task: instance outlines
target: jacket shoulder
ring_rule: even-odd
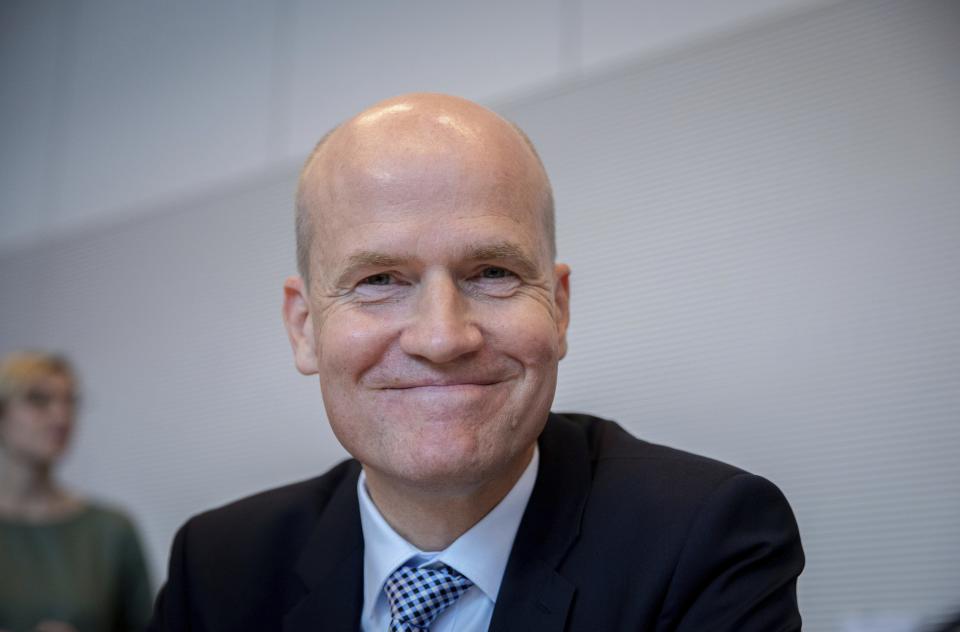
[[[201,513],[191,518],[183,529],[189,531],[192,538],[223,542],[225,546],[240,544],[237,540],[246,538],[267,539],[278,531],[284,532],[287,540],[298,540],[297,536],[306,537],[334,493],[344,485],[355,484],[360,470],[359,463],[351,459],[342,462],[320,476],[260,492]]]
[[[568,438],[576,436],[589,455],[590,469],[590,490],[584,521],[589,524],[591,518],[600,518],[599,529],[606,530],[608,516],[617,515],[621,526],[629,529],[628,524],[649,534],[667,534],[674,536],[687,531],[696,520],[700,512],[717,493],[727,488],[738,490],[765,489],[765,494],[783,498],[778,488],[768,480],[737,467],[714,459],[666,446],[651,443],[634,437],[615,422],[584,414],[552,415],[551,422],[567,425]],[[789,510],[785,499],[778,503]],[[741,491],[749,495],[757,492]]]
[[[804,562],[796,520],[782,492],[769,480],[716,460],[637,439],[614,422],[586,415],[551,415],[551,447],[572,463],[579,453],[589,464],[589,480],[576,532],[576,540],[562,563],[561,572],[579,591],[571,620],[588,629],[623,629],[624,620],[632,621],[638,629],[713,630],[745,630],[799,629],[795,587]],[[608,615],[611,603],[622,604],[616,615]]]
[[[282,616],[304,595],[304,586],[295,569],[305,547],[317,538],[318,523],[350,519],[342,515],[343,503],[356,498],[355,486],[361,466],[351,459],[335,467],[322,476],[259,493],[194,516],[181,527],[174,539],[166,584],[159,596],[150,630],[215,629],[278,629]]]
[[[575,413],[552,414],[551,422],[565,425],[581,436],[588,451],[595,475],[606,469],[629,471],[635,476],[662,478],[666,480],[676,481],[678,476],[683,480],[701,480],[707,485],[716,485],[728,478],[747,472],[737,467],[714,459],[678,449],[645,441],[632,435],[616,422],[590,415]]]

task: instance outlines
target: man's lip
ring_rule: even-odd
[[[489,386],[497,384],[504,380],[462,380],[450,381],[444,380],[442,381],[430,381],[406,383],[384,386],[383,390],[407,390],[421,388],[447,388],[477,386]]]

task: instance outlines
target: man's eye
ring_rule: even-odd
[[[513,276],[513,273],[503,268],[492,266],[483,269],[481,273],[481,277],[487,279],[501,279]]]
[[[393,278],[390,274],[384,273],[379,273],[365,278],[361,281],[361,285],[376,285],[378,286],[389,285],[393,282]]]

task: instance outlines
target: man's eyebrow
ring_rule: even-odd
[[[537,265],[519,245],[504,241],[490,244],[478,244],[467,249],[468,257],[473,260],[482,261],[508,261],[519,268],[519,272],[526,276],[536,276],[539,269]]]
[[[398,266],[406,262],[405,258],[395,256],[375,251],[360,251],[350,255],[347,259],[344,269],[351,270],[364,267],[393,267]]]
[[[369,251],[365,250],[352,253],[345,261],[338,277],[338,284],[342,283],[358,271],[369,268],[393,268],[398,267],[407,262],[407,259],[375,251]]]

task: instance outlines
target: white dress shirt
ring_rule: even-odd
[[[389,629],[390,609],[383,585],[391,573],[406,562],[416,567],[449,565],[472,581],[473,585],[456,602],[441,613],[430,628],[432,632],[485,632],[489,626],[506,565],[516,533],[535,483],[539,461],[539,452],[535,445],[533,457],[525,470],[509,493],[481,520],[441,552],[422,552],[394,531],[386,521],[372,501],[365,487],[365,473],[361,471],[357,489],[364,542],[364,600],[361,623],[364,632],[385,632]]]

